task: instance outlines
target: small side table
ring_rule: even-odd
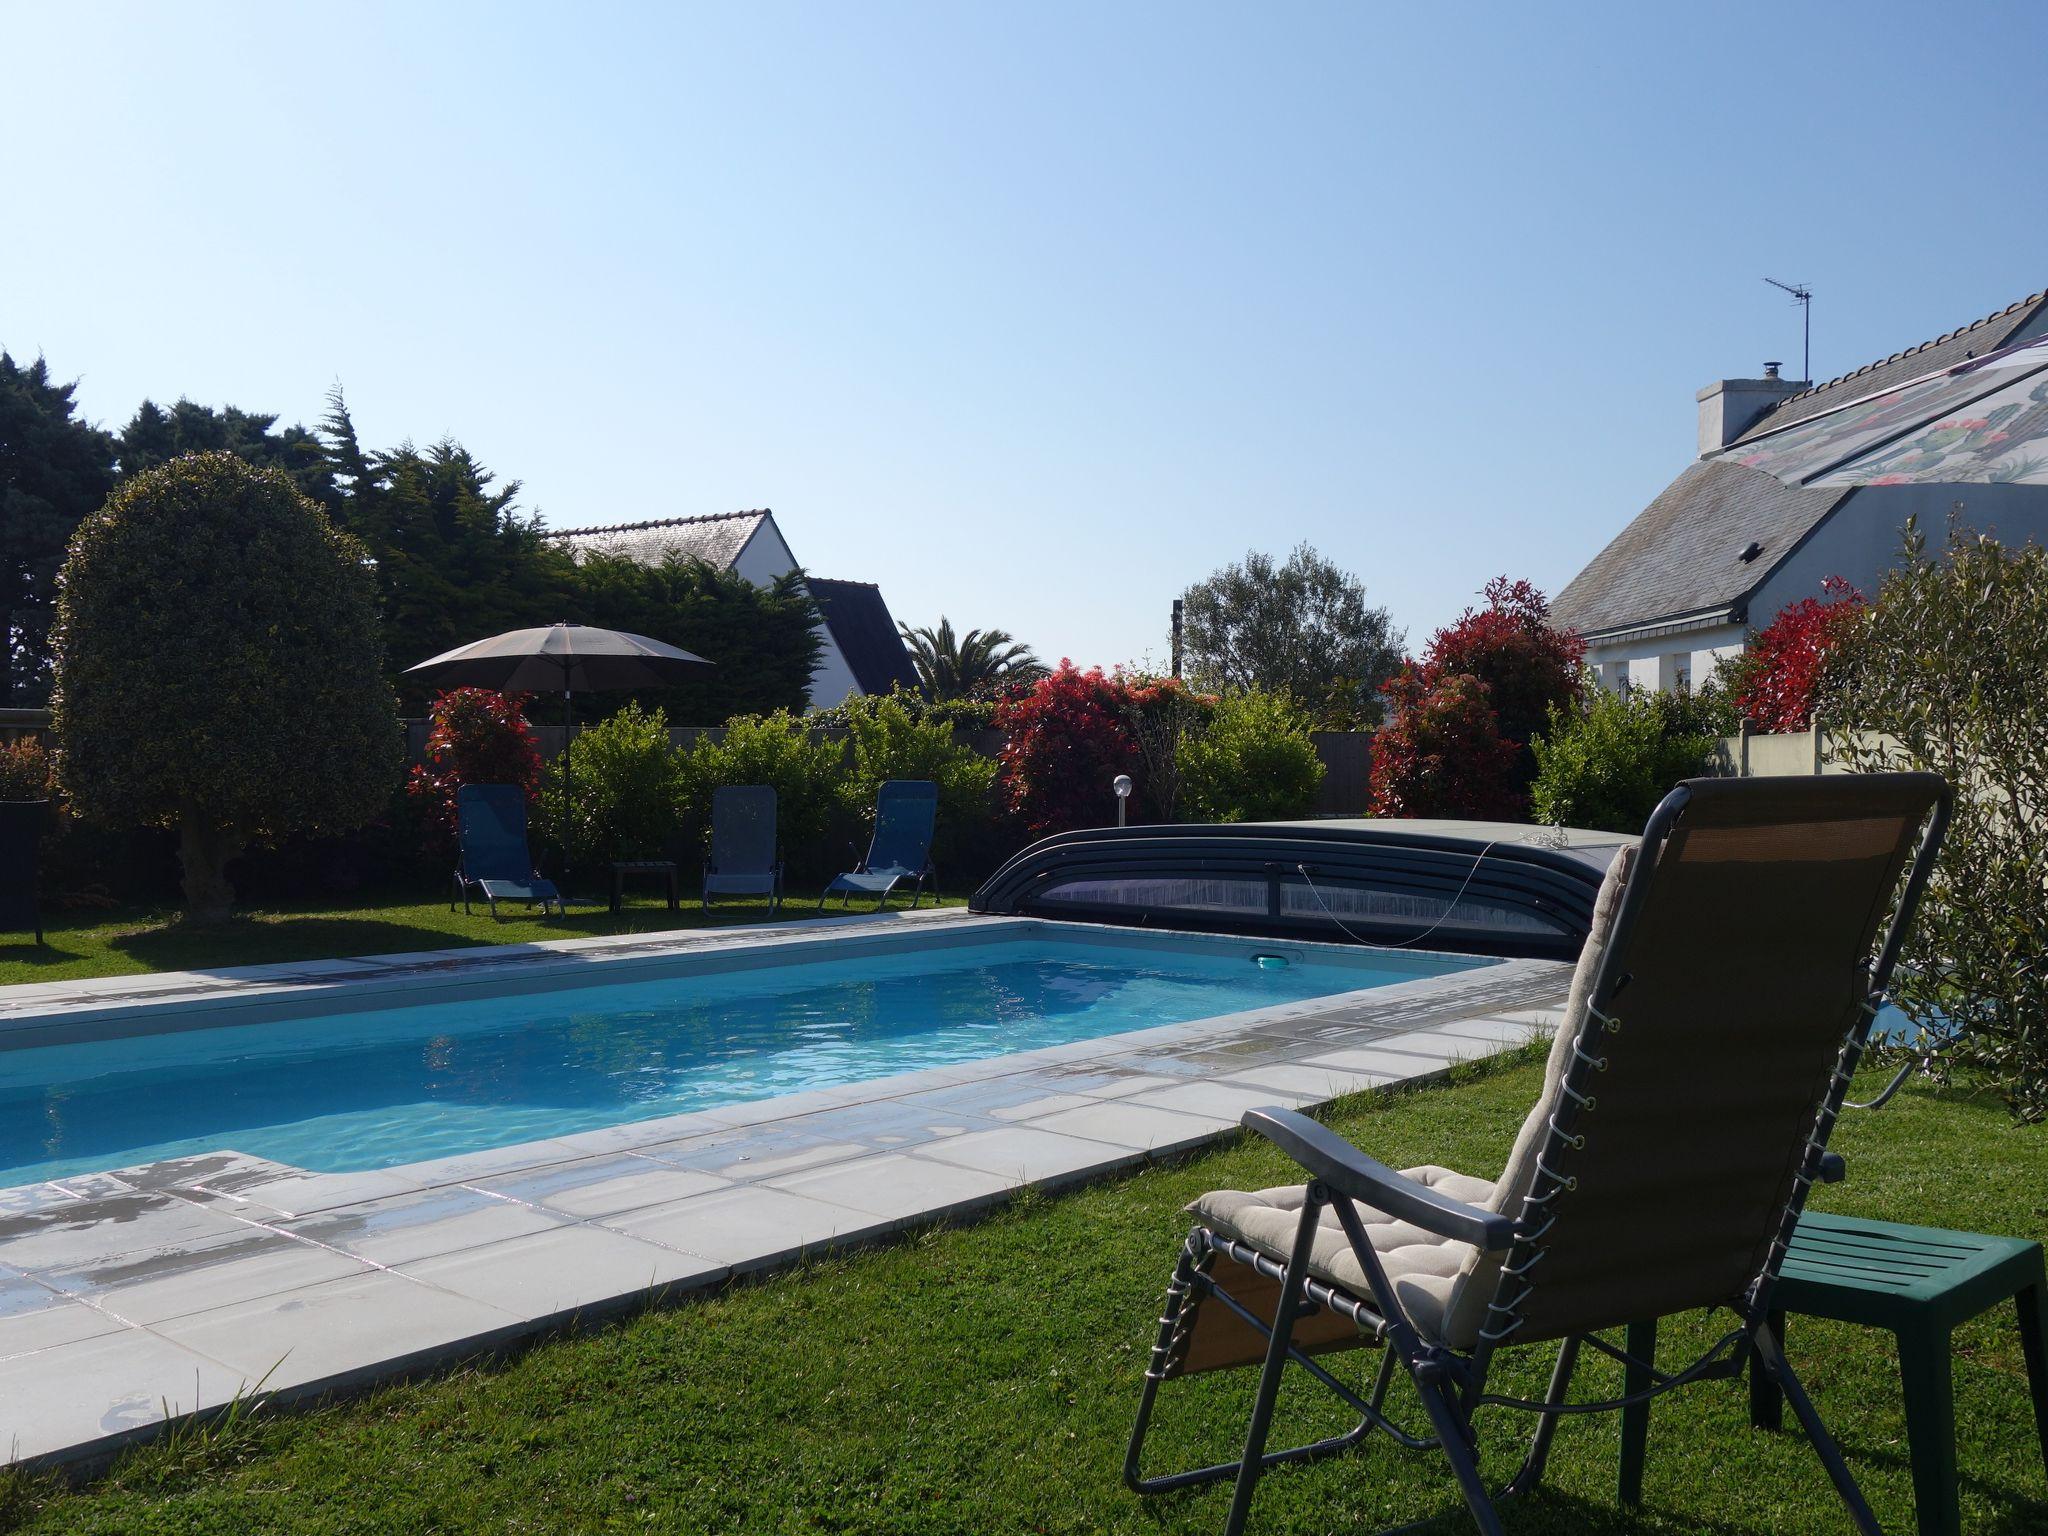
[[[614,861],[610,865],[610,893],[609,910],[613,913],[620,912],[623,902],[623,883],[626,876],[653,876],[663,881],[665,886],[668,910],[674,912],[679,910],[679,880],[677,864],[671,861],[651,860]]]
[[[2044,1357],[2044,1332],[2048,1332],[2048,1291],[2041,1245],[2037,1242],[1806,1212],[1799,1221],[1773,1297],[1772,1328],[1782,1342],[1786,1315],[1794,1313],[1888,1329],[1897,1336],[1919,1531],[1925,1536],[1958,1536],[1960,1526],[1951,1367],[1951,1330],[2011,1298],[2015,1309],[2044,1466],[2048,1466],[2048,1357]],[[1750,1373],[1752,1424],[1775,1429],[1781,1422],[1782,1400],[1776,1387],[1754,1370]]]

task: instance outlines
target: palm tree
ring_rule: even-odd
[[[937,625],[915,628],[899,623],[899,630],[910,652],[922,692],[932,700],[960,698],[982,693],[997,683],[1032,682],[1049,672],[1029,648],[1001,629],[971,629],[957,639],[949,620],[942,616]]]

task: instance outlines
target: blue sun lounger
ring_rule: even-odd
[[[715,788],[712,798],[712,822],[709,857],[703,866],[701,904],[708,912],[713,894],[750,894],[770,896],[771,911],[780,910],[783,866],[777,855],[777,792],[769,785],[728,785]]]
[[[844,907],[855,893],[875,895],[880,911],[899,882],[910,881],[914,886],[912,910],[918,905],[925,883],[936,875],[930,859],[939,791],[933,781],[888,781],[879,789],[874,833],[868,853],[855,870],[836,877],[819,898],[820,910],[831,893],[841,893]]]
[[[459,854],[450,909],[458,896],[468,913],[472,889],[483,894],[495,919],[498,900],[520,900],[540,906],[544,915],[551,904],[558,916],[563,908],[556,885],[539,874],[527,843],[527,812],[525,791],[517,785],[473,784],[461,786],[457,798]]]

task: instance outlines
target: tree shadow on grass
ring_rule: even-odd
[[[46,942],[37,945],[32,936],[25,936],[17,940],[0,940],[0,965],[46,966],[67,964],[84,958],[84,952],[65,948],[49,940],[51,936],[46,930]]]
[[[573,905],[561,915],[542,918],[521,908],[506,908],[503,922],[493,922],[486,907],[475,904],[468,929],[452,929],[444,922],[370,913],[289,913],[235,918],[219,925],[189,925],[174,921],[111,937],[108,947],[148,971],[212,971],[235,967],[507,945],[529,945],[560,938],[654,936],[663,933],[774,922],[765,906],[723,905],[706,915],[690,902],[673,914],[659,901],[628,905],[616,915],[602,906]],[[784,906],[781,921],[813,915],[808,902]]]

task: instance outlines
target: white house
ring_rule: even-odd
[[[1740,653],[1750,632],[1837,575],[1870,594],[1899,555],[1903,525],[1910,516],[1937,546],[1951,517],[2010,542],[2048,541],[2048,460],[2025,456],[2023,445],[2048,433],[2048,382],[1993,412],[1995,420],[1970,413],[1970,379],[1901,387],[2048,334],[2048,293],[2036,293],[1982,320],[1818,386],[1779,378],[1776,364],[1766,364],[1763,378],[1719,380],[1698,392],[1698,457],[1571,581],[1553,605],[1553,620],[1583,634],[1595,677],[1606,686],[1661,689],[1704,682],[1720,658]],[[1879,484],[1833,485],[1818,456],[1813,474],[1788,473],[1786,459],[1821,438],[1837,449],[1875,443],[1894,453],[1900,471]]]
[[[623,557],[655,566],[671,554],[700,559],[719,570],[730,570],[762,588],[800,567],[769,509],[762,509],[546,532],[579,559],[586,551]],[[856,694],[887,693],[894,685],[915,686],[915,675],[887,607],[874,584],[806,577],[806,586],[822,614],[820,660],[811,680],[808,703],[814,708],[829,708]]]

